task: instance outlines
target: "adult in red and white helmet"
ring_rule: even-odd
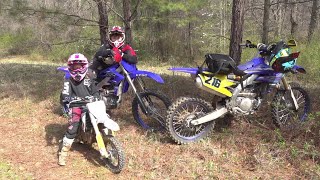
[[[132,47],[128,44],[125,43],[125,33],[123,29],[119,26],[113,26],[109,32],[108,35],[108,41],[105,45],[104,43],[95,54],[92,63],[89,68],[93,70],[98,75],[100,71],[110,66],[115,63],[119,63],[120,61],[124,60],[129,63],[134,64],[138,63],[137,62],[137,57],[135,52]]]
[[[125,37],[125,33],[121,27],[119,26],[115,26],[109,31],[108,35],[108,39],[110,43],[113,47],[119,48],[124,45]]]

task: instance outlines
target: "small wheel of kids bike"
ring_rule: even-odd
[[[103,138],[107,153],[109,154],[109,157],[103,159],[104,162],[106,167],[112,172],[116,174],[120,173],[124,167],[125,163],[125,156],[122,147],[119,142],[115,137],[107,135],[103,135]]]

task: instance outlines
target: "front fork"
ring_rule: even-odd
[[[282,80],[283,85],[285,89],[286,90],[290,91],[291,98],[292,98],[295,109],[296,110],[298,110],[299,106],[297,102],[297,100],[294,95],[294,94],[290,85],[287,81],[285,77],[283,76],[281,80]]]
[[[90,117],[91,123],[94,129],[96,136],[96,140],[98,145],[99,151],[102,157],[107,158],[109,158],[110,155],[107,152],[102,135],[99,130],[97,123],[94,117],[91,116],[94,116],[90,114]]]
[[[128,72],[124,69],[122,65],[120,63],[121,70],[123,71],[128,82],[133,89],[133,90],[136,95],[141,106],[142,111],[146,114],[149,114],[147,109],[142,99],[139,94],[139,93],[132,80]]]

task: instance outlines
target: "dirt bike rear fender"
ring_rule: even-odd
[[[187,73],[192,74],[198,74],[198,68],[188,68],[182,67],[179,67],[175,68],[169,68],[168,70],[174,71]]]

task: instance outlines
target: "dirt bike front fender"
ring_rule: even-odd
[[[295,71],[305,74],[306,74],[306,70],[302,67],[297,65],[294,65],[292,69]]]
[[[109,116],[106,112],[106,107],[104,101],[100,100],[101,101],[97,101],[90,103],[89,103],[86,105],[88,109],[92,124],[97,124],[101,123],[104,124],[105,127],[113,131],[119,131],[120,129],[119,125],[109,117]]]

